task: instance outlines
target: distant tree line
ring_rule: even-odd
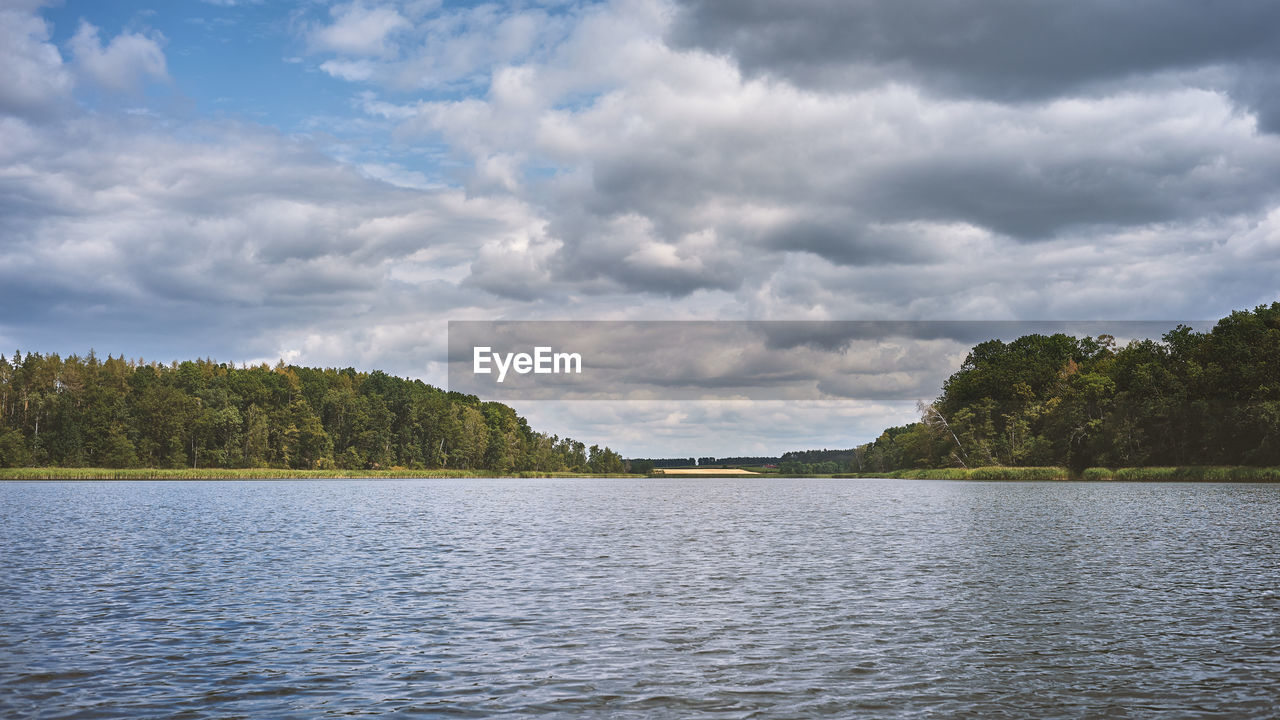
[[[730,457],[712,458],[713,462],[708,464],[717,464],[722,466],[749,467],[760,467],[768,465],[776,465],[780,462],[780,458],[773,456],[732,456]]]
[[[848,472],[852,466],[856,450],[845,449],[841,450],[824,449],[816,450],[787,451],[777,461],[780,473],[786,475],[823,474],[830,474]]]
[[[1179,465],[1280,465],[1280,302],[1246,311],[1233,312],[1204,334],[1182,325],[1166,333],[1160,341],[1139,340],[1118,348],[1112,336],[1077,338],[1062,334],[1024,336],[1008,343],[995,339],[976,345],[933,403],[921,406],[922,419],[917,423],[888,429],[873,442],[854,449],[847,470],[873,472],[913,468],[1058,465],[1078,469],[1094,466],[1123,467]]]
[[[692,467],[697,465],[696,459],[692,457],[686,458],[633,458],[626,461],[632,472],[644,473],[656,468],[665,468]]]
[[[45,355],[15,352],[10,359],[0,354],[0,466],[209,467],[268,467],[310,469],[438,468],[562,472],[624,472],[624,460],[612,450],[534,431],[508,406],[374,371],[323,369],[283,365],[244,367],[204,360],[158,364],[113,357]]]
[[[737,456],[723,457],[706,456],[695,458],[634,458],[625,460],[630,473],[648,473],[655,469],[695,467],[721,467],[730,468],[774,466],[779,464],[780,458],[773,456]]]

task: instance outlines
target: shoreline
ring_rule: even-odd
[[[0,468],[0,481],[155,480],[291,480],[316,479],[567,478],[661,479],[796,478],[939,480],[966,481],[1116,482],[1229,482],[1280,483],[1280,467],[1224,466],[1183,466],[1178,467],[1090,468],[1076,474],[1062,467],[998,467],[901,470],[882,473],[851,473],[783,475],[776,473],[707,469],[701,472],[682,474],[678,471],[666,474],[542,472],[497,473],[492,471],[443,469],[427,470],[402,469],[372,470],[302,470],[271,468],[160,469],[154,468],[74,468],[54,467]]]
[[[989,481],[1035,481],[1058,482],[1062,481],[1089,482],[1235,482],[1280,483],[1280,467],[1228,466],[1188,466],[1154,467],[1109,468],[1095,467],[1077,473],[1062,467],[996,467],[901,470],[884,473],[848,473],[831,475],[837,478],[868,478]]]

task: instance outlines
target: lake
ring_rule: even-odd
[[[1124,718],[1271,718],[1280,713],[1280,486],[1220,484],[1010,483],[750,478],[622,480],[584,479],[0,483],[0,718],[614,717],[797,718],[839,717]]]

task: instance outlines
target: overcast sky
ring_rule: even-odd
[[[1209,319],[1280,296],[1280,3],[1258,1],[789,0],[460,3],[436,0],[135,2],[0,0],[0,348],[125,355],[165,361],[193,357],[381,369],[443,385],[447,320],[551,319],[972,320]],[[854,402],[770,403],[512,403],[539,429],[612,445],[627,455],[772,453],[800,447],[849,447],[913,416],[915,397]]]

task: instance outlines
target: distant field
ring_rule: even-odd
[[[725,468],[662,468],[653,470],[655,475],[681,476],[715,476],[738,475],[758,475],[759,473],[743,469]]]

